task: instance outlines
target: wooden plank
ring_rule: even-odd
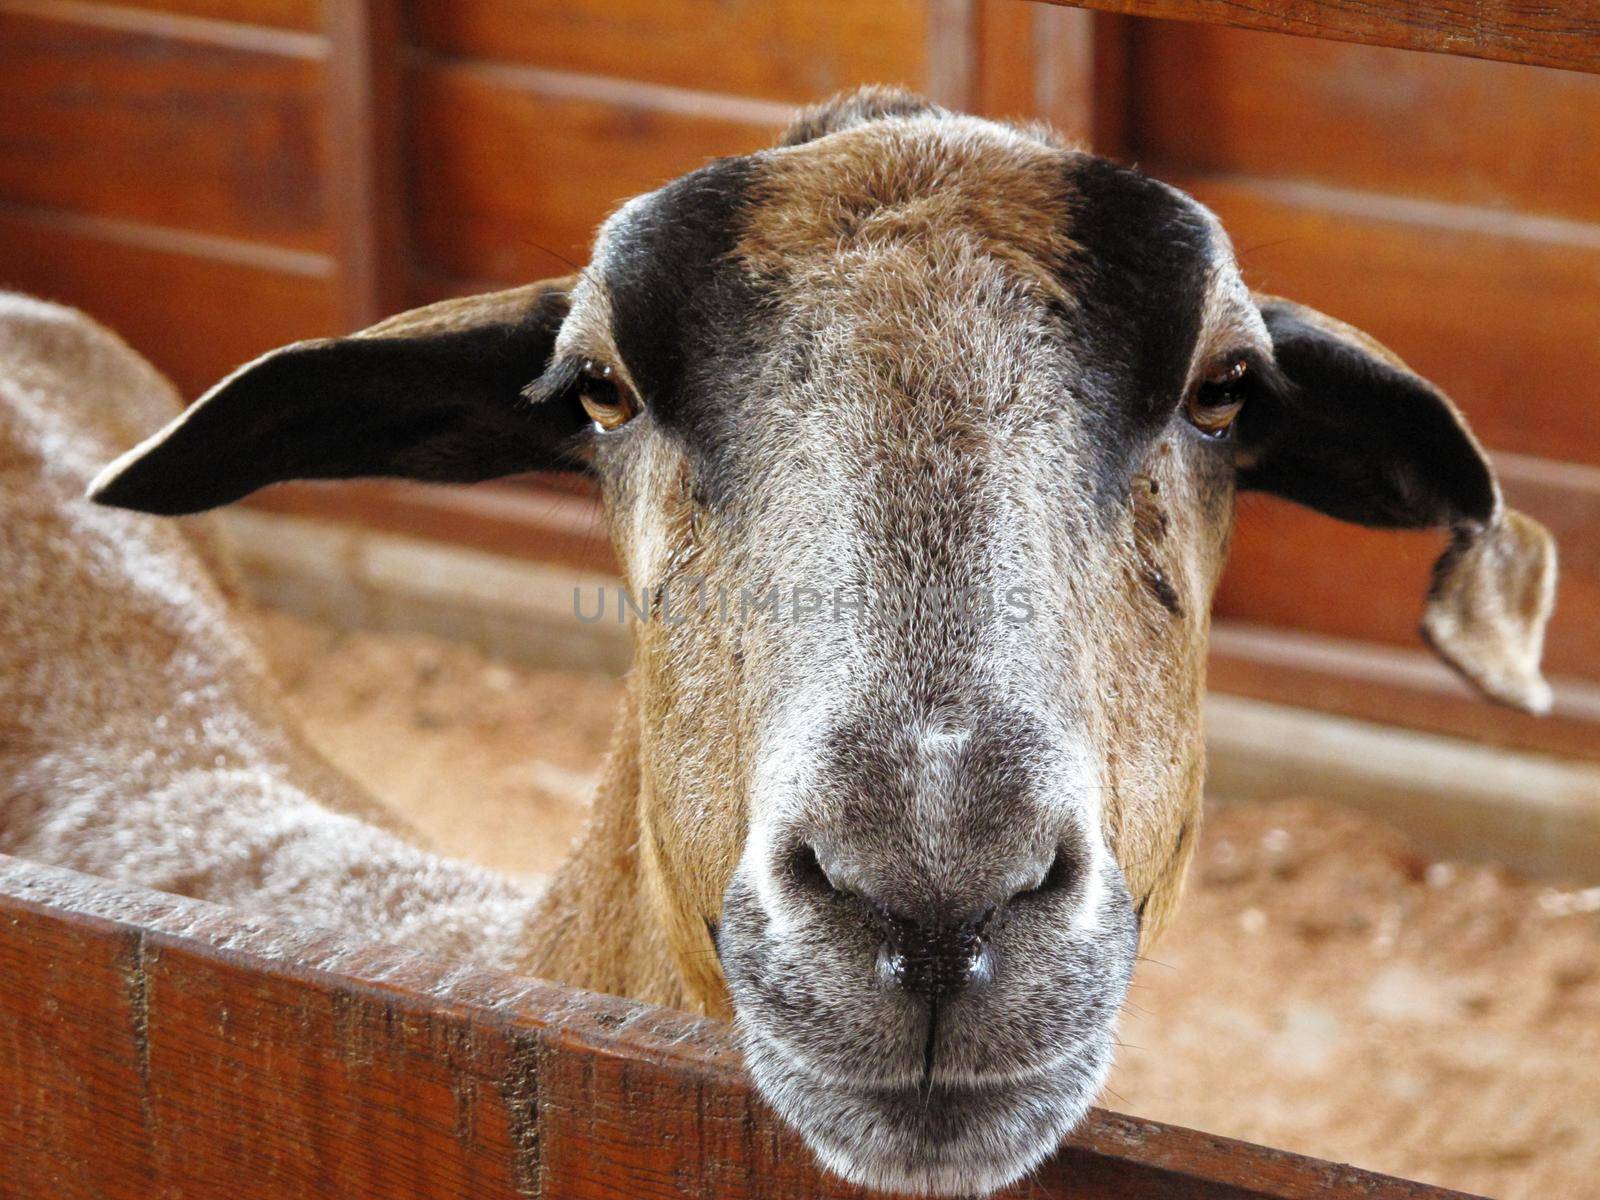
[[[1427,858],[1463,861],[1488,859],[1512,871],[1538,878],[1600,883],[1600,764],[1571,762],[1483,746],[1212,693],[1206,700],[1207,800],[1276,802],[1294,794],[1367,812],[1391,824]]]
[[[319,40],[291,33],[253,34],[238,44],[212,38],[180,38],[142,13],[129,29],[79,21],[76,6],[50,7],[0,4],[0,198],[313,251],[327,250],[331,239],[319,174],[325,149],[320,116],[322,80]]]
[[[1600,685],[1568,677],[1553,677],[1554,705],[1549,715],[1538,718],[1488,703],[1431,653],[1419,648],[1401,648],[1222,619],[1213,624],[1208,661],[1207,685],[1212,691],[1476,741],[1500,747],[1600,762]]]
[[[0,0],[0,7],[10,13],[68,22],[82,27],[245,50],[315,58],[323,55],[324,44],[313,32],[321,6],[314,0],[117,0]]]
[[[411,22],[420,45],[447,55],[803,104],[862,83],[897,83],[920,89],[927,79],[927,6],[914,0],[884,0],[868,4],[837,0],[572,0],[556,5],[540,0],[423,0],[412,7]]]
[[[288,341],[338,332],[342,325],[331,287],[331,264],[323,257],[91,218],[0,206],[0,275],[5,285],[80,307],[119,332],[192,397],[241,363]]]
[[[115,0],[118,7],[218,21],[263,26],[288,30],[313,31],[320,29],[324,18],[323,0]]]
[[[977,102],[973,110],[998,119],[1042,119],[1074,143],[1114,156],[1126,157],[1129,96],[1129,21],[1116,16],[1038,4],[1028,0],[984,0],[977,11],[978,67]]]
[[[1101,154],[1125,158],[1129,156],[1130,110],[1134,69],[1131,57],[1132,21],[1111,14],[1083,12],[1042,5],[1036,11],[1035,53],[1039,115],[1059,130]]]
[[[1373,333],[1460,401],[1483,440],[1493,449],[1600,465],[1600,424],[1593,420],[1594,380],[1600,377],[1600,225],[1378,196],[1322,186],[1236,177],[1196,177],[1155,163],[1151,172],[1187,189],[1216,210],[1229,230],[1251,285],[1311,304]]]
[[[617,565],[592,486],[574,492],[554,485],[549,477],[531,476],[523,483],[506,482],[461,488],[386,481],[361,481],[333,484],[288,484],[258,492],[248,503],[264,511],[336,520],[518,558],[616,575]]]
[[[1073,5],[1129,15],[1219,24],[1318,38],[1452,54],[1592,72],[1600,71],[1600,5],[1593,0],[1552,3],[1547,0],[1073,0]]]
[[[573,569],[431,538],[414,530],[389,531],[347,521],[286,515],[253,505],[227,511],[224,518],[234,556],[251,595],[263,603],[344,628],[426,633],[472,644],[497,657],[549,669],[592,671],[621,676],[632,657],[631,631],[616,600],[599,598],[621,586],[614,574],[600,570]]]
[[[410,72],[410,202],[420,267],[468,278],[518,282],[570,271],[561,260],[586,261],[594,230],[602,218],[624,200],[666,182],[716,156],[748,152],[770,144],[792,113],[788,105],[720,97],[520,68],[424,61]]]
[[[1109,152],[1102,139],[1096,139],[1097,122],[1103,120],[1101,88],[1103,77],[1096,67],[1102,48],[1099,43],[1101,13],[1040,5],[1036,12],[1033,39],[1036,113],[1069,140],[1103,153]]]
[[[1250,31],[1164,22],[1135,22],[1134,72],[1138,81],[1132,155],[1188,172],[1315,180],[1331,186],[1590,221],[1600,216],[1600,76],[1303,39]]]
[[[1029,0],[979,0],[974,12],[975,64],[977,75],[972,111],[1001,120],[1032,119],[1038,115],[1035,76],[1034,46],[1036,15],[1047,10]]]
[[[332,8],[327,28],[330,46],[327,98],[330,155],[328,161],[329,190],[336,221],[341,301],[346,322],[351,329],[368,326],[404,307],[409,270],[403,202],[404,182],[402,147],[400,14],[394,0],[344,0]]]
[[[14,1195],[115,1200],[159,1194],[246,1200],[309,1197],[711,1196],[769,1200],[863,1195],[822,1175],[796,1138],[755,1100],[728,1030],[716,1023],[620,1000],[260,921],[213,906],[0,856],[0,1097],[0,1143]],[[1049,1165],[1007,1195],[1108,1200],[1115,1197],[1443,1200],[1458,1193],[1097,1110]]]
[[[927,69],[921,92],[935,102],[959,111],[972,111],[980,102],[979,0],[927,0]]]

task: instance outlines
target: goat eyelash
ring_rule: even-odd
[[[550,364],[542,374],[524,387],[521,392],[522,398],[530,404],[539,404],[554,400],[570,392],[579,381],[585,359],[573,357],[564,357]]]

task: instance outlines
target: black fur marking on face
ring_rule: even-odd
[[[714,507],[736,483],[719,469],[717,448],[728,440],[737,411],[737,390],[757,352],[763,294],[758,284],[734,256],[754,194],[759,164],[752,158],[721,159],[661,188],[631,210],[605,254],[605,284],[610,294],[617,346],[657,423],[684,441],[697,468],[697,487]]]
[[[1163,184],[1101,158],[1072,155],[1063,185],[1072,199],[1065,235],[1081,249],[1060,267],[1076,303],[1060,313],[1080,371],[1081,406],[1090,429],[1098,494],[1105,505],[1123,503],[1140,447],[1164,427],[1182,394],[1204,307],[1214,253],[1212,229],[1199,205]]]

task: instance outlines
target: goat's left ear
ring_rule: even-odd
[[[1552,537],[1538,522],[1505,506],[1490,463],[1455,406],[1439,389],[1410,370],[1397,356],[1362,332],[1289,300],[1256,297],[1272,340],[1279,378],[1252,393],[1238,421],[1242,486],[1271,492],[1347,521],[1387,528],[1448,527],[1452,540],[1435,567],[1422,624],[1423,635],[1436,652],[1492,699],[1537,714],[1548,710],[1552,694],[1539,669],[1544,631],[1554,600],[1557,555]]]
[[[466,483],[526,471],[576,465],[565,453],[587,423],[578,404],[529,404],[520,392],[544,372],[568,308],[569,279],[562,279],[436,304],[401,314],[350,337],[300,342],[269,353],[220,381],[176,420],[108,466],[90,485],[89,497],[100,503],[163,515],[197,512],[231,502],[269,484],[292,479],[336,479],[383,476]]]

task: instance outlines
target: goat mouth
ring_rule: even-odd
[[[908,1079],[892,1081],[846,1081],[817,1074],[770,1040],[745,1029],[745,1058],[759,1091],[785,1121],[797,1130],[825,1168],[853,1183],[889,1193],[942,1196],[982,1196],[1006,1187],[1039,1164],[1083,1118],[1110,1070],[1111,1036],[1089,1038],[1049,1065],[1001,1077]]]
[[[758,1053],[780,1056],[792,1070],[803,1074],[818,1086],[876,1094],[925,1093],[936,1087],[951,1095],[1029,1085],[1032,1081],[1075,1070],[1083,1056],[1083,1048],[1075,1046],[1040,1061],[1001,1070],[977,1071],[939,1066],[926,1050],[921,1062],[907,1067],[892,1077],[866,1066],[858,1073],[835,1072],[808,1060],[804,1052],[781,1037],[750,1022],[740,1022],[740,1031],[748,1056],[753,1052],[752,1041],[766,1043]]]

